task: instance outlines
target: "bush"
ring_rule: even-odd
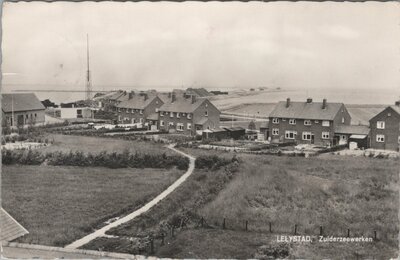
[[[127,150],[122,153],[108,153],[104,151],[95,155],[89,154],[91,153],[86,154],[80,151],[66,153],[58,152],[51,152],[44,155],[37,151],[28,150],[24,151],[2,150],[2,160],[3,164],[38,165],[44,163],[56,166],[73,166],[90,167],[127,168],[127,167],[136,168],[167,168],[176,167],[181,170],[186,170],[189,165],[189,159],[178,155],[168,156],[165,154],[139,154],[141,153],[130,154]]]
[[[231,160],[219,157],[215,155],[202,155],[204,156],[200,156],[196,159],[195,166],[196,168],[201,169],[207,169],[218,170],[220,167],[225,166],[229,164],[234,161],[237,161],[237,158],[235,157],[231,159]]]

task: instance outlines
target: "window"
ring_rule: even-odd
[[[311,120],[304,120],[304,125],[311,125]]]
[[[187,123],[187,129],[190,129],[188,130],[192,129],[192,127],[191,123]]]
[[[205,116],[208,116],[208,111],[206,109],[205,114]]]
[[[143,114],[143,110],[141,108],[140,113],[141,114]]]
[[[173,122],[169,122],[168,126],[169,125],[170,126],[174,126],[174,123]]]
[[[160,111],[160,116],[164,116],[164,112],[162,111]]]
[[[170,112],[170,117],[173,118],[174,117],[174,113],[172,112]]]
[[[159,101],[157,99],[155,103],[158,104],[159,104]]]
[[[389,114],[386,116],[390,117],[391,115],[391,113],[387,113]]]
[[[121,112],[121,108],[118,108],[118,112]]]
[[[296,119],[289,119],[289,124],[294,125],[296,124]]]
[[[319,120],[316,120],[313,122],[318,123],[319,123]]]
[[[121,116],[118,116],[118,121],[121,121],[122,120]]]
[[[295,131],[285,131],[285,138],[288,139],[295,139],[297,135],[297,132]]]
[[[191,114],[189,112],[187,115],[188,120],[189,119],[191,119]]]
[[[322,121],[322,126],[327,127],[331,126],[330,125],[330,122],[326,120]]]
[[[184,113],[182,113],[182,116],[185,117],[187,115]]]
[[[143,118],[140,118],[139,121],[139,123],[143,123]]]
[[[273,128],[272,131],[272,135],[279,135],[279,129],[275,128]]]
[[[322,139],[329,139],[329,132],[322,132]]]
[[[279,118],[273,118],[272,121],[272,123],[277,124],[279,123]]]
[[[180,113],[178,111],[176,114],[177,119],[178,118],[180,118]]]
[[[37,115],[35,112],[35,117],[36,119]]]
[[[163,120],[160,120],[160,126],[164,126],[165,125]]]
[[[312,133],[310,132],[303,132],[302,135],[302,139],[305,140],[311,140]]]
[[[376,135],[376,142],[385,142],[385,136],[383,135]]]
[[[282,121],[285,122],[286,120],[286,118],[282,118]]]
[[[342,117],[342,123],[345,123],[345,119],[346,118]]]
[[[385,122],[383,121],[377,121],[377,128],[380,129],[385,129]]]
[[[208,103],[207,104],[206,102],[205,107],[208,107]]]
[[[177,130],[181,131],[185,130],[184,129],[183,123],[177,123]]]
[[[133,117],[131,120],[132,125],[133,124],[135,124],[135,119]]]
[[[26,114],[26,118],[27,120],[29,116],[27,115],[29,114]]]

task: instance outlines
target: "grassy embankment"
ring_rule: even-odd
[[[384,258],[397,256],[398,219],[397,215],[399,202],[398,195],[398,160],[378,159],[359,157],[343,157],[337,156],[309,158],[266,156],[240,155],[242,162],[238,171],[233,179],[227,182],[208,199],[199,205],[193,202],[203,200],[201,190],[205,190],[216,173],[212,171],[196,170],[193,176],[178,190],[148,213],[129,223],[111,231],[110,234],[125,236],[137,236],[146,229],[153,229],[167,219],[169,215],[183,208],[192,208],[198,216],[203,216],[214,229],[198,229],[188,228],[180,232],[163,247],[157,246],[155,254],[159,256],[176,258],[251,258],[264,245],[277,246],[276,235],[292,234],[296,223],[298,234],[319,235],[319,227],[323,226],[323,235],[347,236],[347,229],[351,229],[351,236],[362,236],[373,237],[373,231],[377,230],[378,240],[371,243],[330,243],[292,244],[287,247],[290,256],[301,258],[353,258],[358,256]],[[214,153],[227,157],[232,155],[220,152],[183,149],[195,156]],[[96,241],[109,250],[115,249],[115,241]],[[119,247],[116,251],[129,252],[129,246]],[[223,218],[226,218],[226,230],[220,229]],[[244,223],[247,219],[249,231],[244,231]],[[273,234],[269,233],[269,222],[272,223]],[[95,243],[88,248],[97,248]]]
[[[120,216],[137,208],[157,195],[176,180],[184,171],[174,169],[140,169],[134,168],[112,169],[100,167],[38,166],[3,166],[2,173],[2,204],[30,233],[18,241],[40,244],[62,246],[91,232],[103,224],[103,222],[113,217]],[[59,151],[66,153],[73,151],[81,151],[85,153],[97,154],[103,151],[121,153],[127,150],[132,153],[138,152],[154,155],[163,153],[177,155],[161,144],[139,141],[129,141],[111,138],[105,138],[63,135],[48,135],[47,138],[54,139],[54,144],[40,149],[43,153]]]
[[[17,241],[23,242],[48,245],[63,246],[91,232],[111,218],[123,215],[142,205],[160,193],[181,175],[184,171],[159,169],[111,169],[99,167],[90,167],[86,168],[78,167],[26,166],[3,166],[2,173],[2,206],[31,233]]]

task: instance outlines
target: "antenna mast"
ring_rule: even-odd
[[[87,64],[86,81],[86,90],[85,88],[86,99],[87,101],[91,100],[92,96],[92,91],[91,78],[91,74],[89,64],[90,64],[89,59],[89,38],[87,33]]]

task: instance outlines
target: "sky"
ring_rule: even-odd
[[[21,2],[17,3],[4,3],[2,22],[2,77],[3,90],[32,88],[39,89],[84,89],[86,64],[86,34],[89,34],[92,81],[93,89],[111,89],[126,87],[167,89],[175,87],[201,87],[230,88],[260,86],[294,89],[311,88],[396,89],[400,89],[400,4],[393,2],[382,3],[374,2],[361,3],[251,2],[246,3],[234,2],[185,3],[157,2],[122,3],[108,2],[59,3]]]

